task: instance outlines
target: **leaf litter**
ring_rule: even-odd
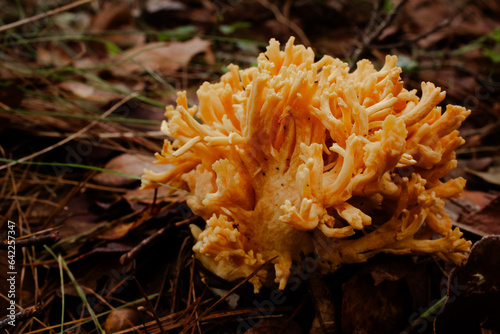
[[[10,333],[59,332],[62,311],[66,329],[76,326],[81,334],[95,332],[96,327],[82,305],[83,301],[66,271],[64,295],[61,291],[58,262],[35,240],[57,230],[62,238],[50,247],[55,254],[61,254],[102,325],[106,322],[106,313],[126,306],[141,314],[139,327],[122,332],[160,333],[153,315],[157,315],[165,330],[176,332],[238,332],[257,333],[276,332],[319,333],[384,332],[433,333],[434,308],[445,294],[440,286],[450,270],[433,257],[400,258],[380,255],[367,263],[344,268],[325,278],[296,271],[301,283],[296,291],[284,291],[284,303],[267,304],[275,290],[267,288],[256,297],[245,282],[225,282],[205,271],[192,259],[188,223],[203,225],[185,206],[186,194],[163,186],[157,191],[139,191],[137,179],[73,168],[71,164],[104,167],[116,172],[141,176],[143,167],[152,168],[152,152],[159,150],[164,136],[158,131],[164,105],[173,104],[176,90],[187,89],[190,103],[197,103],[194,91],[204,80],[215,81],[230,62],[247,66],[272,36],[285,41],[290,34],[305,36],[315,51],[347,59],[362,48],[362,56],[380,63],[386,53],[399,54],[409,88],[417,88],[421,80],[437,82],[447,93],[447,103],[466,105],[473,111],[461,132],[468,142],[458,152],[459,168],[455,171],[468,179],[468,188],[461,197],[446,204],[449,213],[472,241],[499,233],[498,212],[499,103],[498,33],[500,8],[494,0],[477,2],[407,1],[395,19],[365,46],[362,37],[381,24],[395,3],[385,1],[282,2],[274,7],[270,1],[211,1],[124,3],[103,2],[83,5],[1,32],[0,65],[0,152],[4,158],[17,160],[46,148],[84,128],[132,92],[137,97],[119,107],[85,133],[32,159],[49,165],[13,165],[1,171],[0,233],[5,234],[7,219],[17,222],[19,238],[34,232],[35,244],[17,252],[19,286],[23,293],[17,308],[29,314]],[[468,294],[453,295],[453,288],[436,322],[436,330],[474,317],[472,330],[499,329],[494,308],[489,313],[478,305],[498,300],[494,283],[496,237],[487,237],[476,246],[467,265],[454,271],[450,277],[466,281]],[[57,8],[57,4],[15,4],[1,0],[3,25]],[[240,298],[233,310],[206,286],[234,291]],[[133,275],[156,307],[150,310],[132,277]],[[466,304],[479,306],[472,317]],[[44,305],[35,313],[29,311],[40,302]],[[2,270],[0,286],[4,292],[5,274]],[[0,310],[7,306],[5,299],[0,299]],[[126,254],[129,260],[121,263],[120,258]],[[136,325],[135,315],[128,319]]]

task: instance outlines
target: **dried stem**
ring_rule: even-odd
[[[66,11],[79,6],[93,2],[94,0],[80,0],[73,3],[68,4],[46,12],[27,18],[5,25],[0,27],[0,32],[1,32],[21,26],[31,22],[37,21],[44,18]]]

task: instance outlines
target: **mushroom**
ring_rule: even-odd
[[[448,105],[443,113],[438,105],[446,95],[431,83],[423,83],[421,96],[404,88],[396,56],[387,56],[383,67],[377,71],[369,60],[358,61],[356,70],[350,74],[348,64],[327,55],[315,62],[313,49],[294,44],[293,36],[281,52],[279,42],[272,38],[266,51],[258,56],[258,66],[241,70],[232,63],[218,83],[203,83],[198,91],[199,106],[188,107],[185,91],[177,94],[177,107],[169,106],[161,130],[168,136],[161,153],[156,153],[157,163],[175,165],[161,174],[145,170],[142,188],[155,188],[160,182],[177,185],[190,192],[187,203],[194,213],[206,219],[205,229],[192,225],[191,230],[196,242],[192,250],[205,267],[222,278],[230,281],[248,276],[270,259],[274,267],[261,269],[250,281],[257,293],[268,275],[273,275],[280,289],[285,289],[293,261],[299,261],[301,254],[318,254],[323,271],[332,271],[343,264],[363,262],[378,253],[411,254],[433,254],[456,263],[462,262],[469,252],[471,243],[463,239],[460,230],[454,227],[445,211],[443,199],[459,196],[465,184],[462,178],[441,182],[441,178],[456,166],[455,149],[464,142],[456,130],[471,112],[460,106]]]

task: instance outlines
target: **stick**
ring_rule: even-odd
[[[366,30],[370,30],[371,27],[371,33],[369,33],[362,38],[362,42],[361,46],[355,49],[352,55],[350,69],[352,70],[361,56],[369,46],[375,38],[379,36],[392,22],[395,17],[400,11],[403,6],[408,0],[401,0],[395,8],[390,12],[385,20],[381,22],[378,26],[374,28],[369,25]]]
[[[23,239],[17,239],[16,242],[16,247],[25,247],[32,246],[43,245],[45,244],[50,245],[56,242],[60,239],[59,232],[57,231],[53,231],[53,232],[47,235],[40,236]],[[5,240],[0,241],[0,249],[8,249],[8,245]]]
[[[14,314],[15,320],[15,324],[19,324],[18,323],[26,320],[31,318],[37,313],[41,310],[41,305],[40,303],[36,304],[36,305],[25,308],[18,312]],[[3,329],[10,326],[9,323],[12,320],[8,317],[4,318],[5,319],[0,320],[0,329]]]
[[[132,93],[124,98],[101,115],[99,119],[95,120],[77,132],[53,145],[52,145],[41,150],[12,162],[8,163],[4,165],[0,166],[0,170],[10,167],[19,163],[33,158],[49,151],[53,150],[53,149],[62,145],[74,139],[87,132],[91,128],[97,124],[98,124],[100,120],[106,117],[121,106],[137,95],[137,93]],[[84,1],[90,1],[86,0]]]
[[[73,3],[68,4],[46,12],[27,18],[8,24],[4,25],[0,27],[0,32],[2,32],[32,22],[39,20],[70,9],[95,1],[93,0],[80,0]]]

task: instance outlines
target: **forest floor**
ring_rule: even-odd
[[[435,329],[437,333],[451,333],[466,318],[474,333],[500,333],[498,240],[490,236],[500,234],[500,4],[494,0],[469,1],[425,0],[395,1],[346,0],[312,1],[229,0],[65,1],[0,1],[0,239],[0,327],[7,333],[97,333],[140,325],[122,333],[402,333],[432,333],[434,320],[441,309],[441,322],[449,331]],[[139,191],[143,168],[153,169],[153,153],[161,151],[164,135],[160,130],[165,106],[175,103],[177,90],[186,90],[190,104],[197,104],[196,90],[204,81],[217,82],[230,63],[251,67],[272,37],[284,44],[293,35],[297,43],[312,47],[318,56],[329,54],[352,64],[365,57],[381,68],[386,54],[397,55],[406,89],[419,89],[421,81],[431,81],[448,93],[442,104],[459,104],[473,111],[459,130],[466,143],[457,149],[458,166],[449,176],[466,178],[468,183],[462,197],[448,201],[446,209],[468,240],[476,243],[476,256],[470,259],[478,280],[447,300],[447,284],[452,267],[430,256],[378,256],[364,264],[346,266],[326,279],[304,272],[297,291],[286,290],[279,301],[272,302],[273,287],[265,288],[256,296],[248,282],[225,282],[207,272],[192,257],[193,240],[188,225],[192,223],[203,225],[203,221],[190,213],[182,193]],[[8,236],[16,237],[16,256],[8,254]],[[9,309],[11,300],[15,301],[14,323]],[[450,281],[461,279],[458,272]]]

